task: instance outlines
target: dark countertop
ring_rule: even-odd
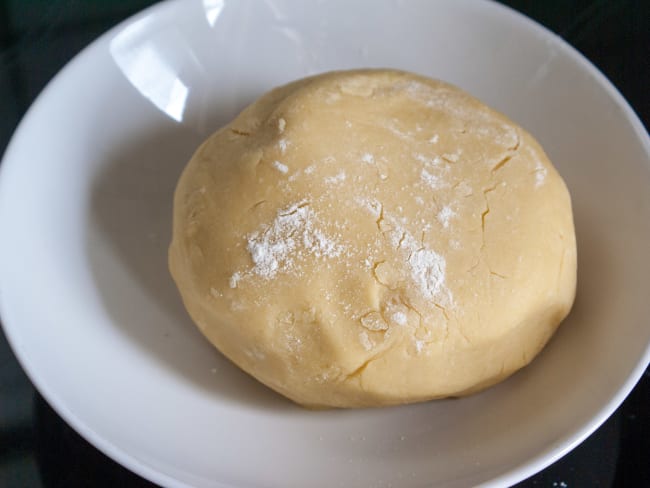
[[[75,54],[101,34],[130,15],[155,2],[144,0],[0,0],[0,153],[4,150],[18,122],[43,87]],[[0,332],[0,487],[42,487],[113,486],[136,487],[154,486],[121,467],[96,450],[66,425],[35,390],[18,364],[4,337]],[[633,107],[647,128],[650,123],[650,0],[508,0],[503,2],[527,14],[561,36],[585,55],[609,78]],[[646,370],[640,382],[612,417],[583,443],[565,457],[538,474],[521,483],[516,487],[650,487],[650,370]]]

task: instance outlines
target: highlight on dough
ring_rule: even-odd
[[[198,147],[179,180],[174,199],[173,237],[169,252],[169,267],[189,314],[208,340],[233,362],[267,386],[307,407],[363,407],[402,404],[473,393],[499,382],[530,362],[541,351],[573,304],[576,282],[576,247],[570,197],[565,184],[535,139],[517,124],[451,84],[396,70],[356,70],[324,73],[270,90]]]

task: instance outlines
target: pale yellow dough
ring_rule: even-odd
[[[576,282],[576,247],[569,191],[539,145],[523,128],[451,85],[403,72],[380,69],[327,73],[288,84],[266,94],[201,145],[183,172],[175,194],[173,236],[169,254],[170,268],[188,311],[204,335],[229,359],[263,383],[296,402],[311,407],[355,407],[399,404],[470,393],[494,384],[530,362],[549,339],[572,305]]]

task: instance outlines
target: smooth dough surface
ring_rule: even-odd
[[[170,268],[188,312],[205,336],[233,362],[265,384],[300,404],[312,407],[354,407],[399,404],[470,393],[496,383],[531,361],[546,343],[573,304],[576,282],[576,248],[569,192],[538,143],[524,129],[453,86],[402,71],[358,70],[323,74],[276,88],[245,109],[236,119],[203,142],[187,166],[176,188]]]

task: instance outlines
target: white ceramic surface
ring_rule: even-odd
[[[10,343],[37,388],[70,424],[104,452],[141,475],[166,486],[231,487],[504,486],[531,475],[574,447],[613,412],[640,376],[650,357],[648,298],[650,290],[650,145],[646,132],[619,94],[591,65],[558,38],[514,12],[491,2],[465,0],[414,1],[180,0],[161,3],[113,29],[76,57],[46,88],[18,128],[0,169],[0,311]],[[579,248],[579,291],[574,311],[537,361],[501,385],[473,397],[387,409],[313,412],[300,409],[247,377],[216,353],[189,321],[166,269],[166,250],[170,236],[171,196],[178,175],[197,144],[254,98],[275,85],[323,70],[380,65],[404,69],[454,82],[516,120],[538,137],[566,180],[573,196]]]

